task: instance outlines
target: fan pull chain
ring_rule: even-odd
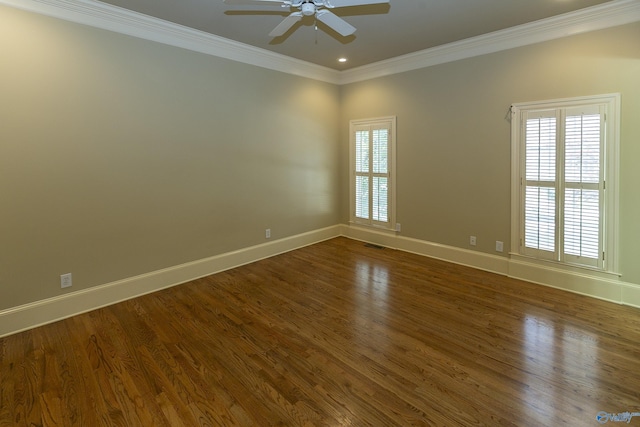
[[[315,37],[315,43],[317,46],[318,42],[318,32],[317,19],[318,18],[314,19]]]

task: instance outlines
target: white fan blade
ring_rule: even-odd
[[[269,34],[270,37],[278,37],[284,34],[299,21],[302,19],[302,12],[293,12],[288,16],[273,30]]]
[[[332,8],[335,7],[343,7],[356,6],[378,4],[386,4],[390,3],[390,0],[326,0],[325,3],[326,7]]]
[[[336,15],[325,9],[321,9],[316,14],[316,18],[343,36],[348,36],[353,34],[357,29]]]
[[[292,2],[285,0],[224,0],[224,4],[235,5],[252,5],[273,6],[288,6]]]

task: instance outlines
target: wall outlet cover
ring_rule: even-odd
[[[65,273],[67,274],[62,274],[60,277],[61,288],[67,288],[72,286],[72,274],[70,273]]]

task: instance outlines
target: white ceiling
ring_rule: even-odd
[[[289,13],[289,9],[263,6],[232,6],[224,4],[222,0],[105,0],[106,3],[225,38],[336,70],[345,70],[512,27],[572,12],[612,1],[608,0],[391,0],[390,4],[337,8],[332,11],[356,27],[357,31],[353,36],[343,37],[319,25],[315,31],[313,18],[306,18],[283,36],[273,40],[267,35]],[[336,62],[339,56],[348,57],[348,62],[344,64]]]

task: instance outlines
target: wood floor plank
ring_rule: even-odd
[[[486,426],[597,425],[596,415],[602,410],[609,413],[640,412],[640,310],[622,306],[404,252],[374,248],[346,238],[337,238],[38,328],[0,339],[0,426]]]
[[[7,360],[1,371],[3,375],[3,383],[7,382],[10,395],[7,404],[11,407],[9,421],[18,425],[38,425],[42,420],[39,395],[40,390],[39,379],[41,378],[43,361],[42,350],[34,348],[32,336],[32,331],[27,331],[17,335],[19,336],[8,345]]]

